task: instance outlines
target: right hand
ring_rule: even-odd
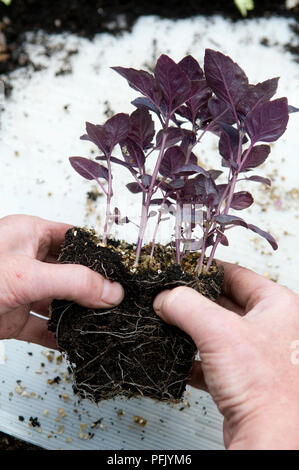
[[[291,291],[249,270],[236,265],[223,263],[225,273],[223,291],[218,304],[214,303],[187,286],[160,293],[155,300],[154,307],[158,315],[167,322],[178,326],[192,337],[200,352],[200,361],[196,361],[192,372],[191,385],[209,391],[224,417],[224,443],[228,449],[299,449],[299,364],[292,360],[293,349],[299,339],[299,296]]]

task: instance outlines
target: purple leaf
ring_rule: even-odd
[[[137,98],[131,102],[136,108],[140,109],[149,110],[155,112],[158,116],[160,113],[158,109],[148,98],[144,97],[139,97]]]
[[[174,171],[174,174],[178,175],[178,174],[182,176],[190,174],[198,173],[202,174],[208,178],[209,177],[209,173],[204,169],[200,166],[196,164],[190,163],[189,164],[181,166]]]
[[[167,147],[165,148],[170,147],[174,145],[182,140],[184,136],[184,134],[183,130],[177,127],[169,127],[167,130],[167,136],[165,146]],[[163,136],[165,132],[165,131],[161,129],[157,134],[156,139],[156,148],[160,148],[162,141]]]
[[[231,161],[236,161],[239,145],[239,134],[237,130],[233,128],[230,128],[237,132],[228,132],[225,130],[222,131],[220,136],[219,143],[219,152],[222,157],[226,160]]]
[[[197,110],[201,107],[207,104],[208,99],[212,96],[212,92],[210,88],[208,86],[206,80],[202,79],[202,80],[191,81],[191,84],[190,91],[184,95],[184,100],[188,105],[192,105],[192,108]]]
[[[240,101],[237,106],[237,110],[245,116],[251,111],[258,106],[270,100],[276,93],[279,79],[277,76],[276,78],[270,79],[255,85],[250,85],[246,94]]]
[[[297,112],[299,112],[299,108],[297,108],[291,105],[288,105],[288,110],[289,114]]]
[[[288,103],[286,98],[280,98],[275,100],[264,103],[256,108],[248,114],[244,122],[246,131],[250,138],[254,142],[260,141],[267,142],[273,142],[283,135],[286,129],[289,117],[288,112]]]
[[[252,224],[248,224],[248,228],[261,236],[267,240],[272,247],[274,251],[278,249],[278,245],[276,241],[273,236],[266,232],[262,230],[256,226]]]
[[[131,193],[136,194],[142,192],[142,188],[141,187],[137,182],[132,182],[127,184],[126,185],[126,186]]]
[[[129,223],[130,221],[127,216],[123,217],[121,217],[121,213],[117,207],[115,207],[114,210],[114,221],[116,224],[117,225],[121,225]]]
[[[221,232],[220,237],[221,235],[220,242],[223,246],[229,246],[229,241],[227,237],[223,234]]]
[[[109,147],[103,127],[103,126],[99,125],[95,125],[91,123],[87,122],[86,123],[86,129],[87,135],[84,135],[80,138],[83,140],[88,140],[95,144],[103,153],[107,154],[109,151]]]
[[[187,179],[186,181],[182,180],[180,181],[183,181],[183,187],[178,189],[180,189],[180,196],[183,203],[186,203],[194,201],[198,202],[197,182],[194,177],[194,179]],[[176,198],[176,193],[173,194],[175,195],[170,195],[171,198],[174,199]]]
[[[187,151],[190,144],[193,148],[196,143],[196,132],[194,132],[188,129],[182,129],[181,127],[182,136],[183,134],[183,139],[181,143],[181,146],[184,152],[188,152]]]
[[[218,192],[217,187],[214,181],[207,172],[208,177],[203,174],[199,174],[193,179],[195,187],[195,194],[200,197],[200,202],[208,206],[213,205],[216,199],[218,199]]]
[[[181,148],[177,146],[173,146],[173,147],[168,148],[165,153],[162,160],[159,171],[162,176],[168,177],[172,175],[174,175],[175,170],[180,167],[184,165],[185,161],[185,155]]]
[[[198,114],[202,109],[207,107],[209,99],[212,97],[212,93],[211,89],[207,86],[207,84],[206,80],[201,80],[197,82],[197,89],[195,94],[188,100],[187,105],[190,110],[192,117],[192,122],[195,123],[196,119],[198,116]]]
[[[120,140],[124,139],[127,134],[129,130],[130,123],[128,114],[120,113],[107,120],[103,126],[99,125],[95,125],[88,122],[86,123],[86,127],[87,135],[82,136],[81,139],[85,140],[89,140],[99,147],[105,155],[110,154],[114,147]]]
[[[210,118],[213,118],[217,123],[217,118],[218,116],[220,121],[231,125],[235,123],[237,121],[236,120],[233,113],[231,109],[225,102],[214,96],[208,100],[208,111],[210,115]]]
[[[175,107],[178,107],[184,103],[186,99],[186,95],[190,92],[191,83],[188,77],[181,67],[174,62],[171,58],[164,54],[160,56],[157,62],[154,73],[155,75],[156,81],[162,92],[167,104],[169,114]]]
[[[248,80],[246,75],[242,69],[229,57],[219,52],[208,49],[205,52],[204,65],[205,76],[209,86],[213,90],[217,97],[229,105],[230,105],[233,110],[237,103],[245,94],[248,90]]]
[[[155,135],[154,121],[153,121],[149,112],[141,109],[136,109],[130,116],[130,130],[128,136],[131,140],[135,141],[140,147],[142,149],[147,149],[151,147],[151,143],[154,135]]]
[[[249,207],[253,204],[254,200],[252,196],[249,192],[245,191],[242,191],[234,193],[230,206],[230,207],[235,210],[241,210],[245,209]]]
[[[133,68],[128,68],[117,66],[119,67],[112,67],[113,71],[114,70],[122,76],[128,81],[130,87],[138,91],[145,96],[148,97],[153,104],[159,107],[161,97],[156,84],[154,76],[146,71],[142,70],[137,70]]]
[[[223,158],[221,163],[223,167],[231,168],[235,170],[238,170],[238,165],[235,161],[229,160],[227,160]]]
[[[245,179],[251,181],[258,182],[262,183],[266,185],[271,186],[271,180],[268,178],[263,177],[256,175],[254,175],[247,178]]]
[[[176,190],[181,189],[185,187],[186,181],[183,179],[179,177],[173,180],[170,184],[172,188]]]
[[[192,113],[189,107],[190,106],[182,105],[184,106],[180,106],[176,111],[177,114],[187,120],[191,122],[193,122],[193,118]]]
[[[239,145],[240,133],[238,129],[227,123],[220,120],[218,122],[217,120],[217,125],[229,136],[233,146],[235,146]],[[244,144],[248,142],[248,138],[244,135],[243,134],[242,143],[243,144]]]
[[[248,224],[242,219],[239,217],[231,215],[222,214],[215,217],[215,221],[219,223],[221,225],[238,225],[248,228]]]
[[[114,146],[126,137],[130,128],[130,119],[128,114],[122,113],[118,113],[106,121],[103,127],[106,135],[106,138],[109,142],[110,152],[114,147]]]
[[[196,142],[196,133],[190,130],[185,129],[181,129],[182,135],[183,133],[183,138],[181,143],[180,145],[184,153],[188,154],[189,152],[189,145],[192,149]],[[197,158],[193,153],[190,154],[189,163],[192,159],[195,163],[197,163]]]
[[[141,170],[145,162],[145,156],[143,151],[137,143],[129,138],[128,138],[119,143],[121,144],[120,145],[123,157],[127,164],[133,166],[131,167],[139,168],[139,170]]]
[[[110,159],[111,162],[121,165],[128,169],[131,173],[136,175],[137,173],[137,172],[132,166],[132,165],[119,159],[115,157],[111,156]],[[98,156],[94,158],[97,160],[103,161],[107,161],[107,157],[105,156]]]
[[[222,196],[227,187],[227,184],[223,183],[225,184],[218,184],[216,185],[217,191],[220,196]]]
[[[191,80],[200,80],[202,79],[204,75],[202,70],[197,61],[190,55],[188,55],[183,58],[178,64],[183,70],[189,78]]]
[[[208,172],[210,176],[214,181],[222,174],[223,174],[223,172],[219,170],[218,170],[210,169],[212,170],[208,170]]]
[[[260,145],[254,146],[247,156],[245,160],[244,157],[247,151],[245,150],[243,153],[241,163],[241,167],[242,171],[245,171],[258,166],[265,162],[269,155],[271,150],[270,146],[262,144],[263,145]]]
[[[108,180],[108,169],[98,163],[83,157],[70,157],[69,160],[72,166],[75,170],[78,173],[84,178],[90,180],[101,178]]]

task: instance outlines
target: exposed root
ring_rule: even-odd
[[[55,332],[60,350],[65,352],[72,367],[74,378],[74,390],[82,397],[96,402],[118,396],[131,397],[150,397],[157,400],[178,402],[182,396],[189,378],[193,360],[197,351],[192,339],[177,328],[163,322],[155,313],[152,306],[154,297],[162,290],[182,285],[193,287],[214,301],[220,292],[222,280],[222,272],[214,268],[214,275],[197,277],[173,263],[169,264],[171,249],[167,248],[165,256],[160,245],[154,254],[161,253],[161,260],[155,264],[161,266],[167,262],[167,266],[163,272],[149,270],[132,273],[117,251],[115,242],[112,250],[99,245],[93,233],[76,228],[76,237],[71,229],[67,234],[65,246],[62,251],[60,261],[76,263],[91,267],[111,280],[121,282],[126,292],[124,300],[118,307],[100,310],[94,310],[66,301],[53,301],[49,328]],[[185,262],[185,266],[196,263],[197,257],[192,254],[190,259]]]

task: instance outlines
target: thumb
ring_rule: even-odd
[[[14,289],[14,300],[15,304],[12,308],[18,306],[53,298],[70,300],[90,308],[104,308],[114,306],[120,303],[125,295],[122,286],[118,283],[109,281],[99,274],[84,266],[73,264],[56,264],[46,263],[35,260],[30,261],[26,260],[22,263],[19,258],[15,274]]]
[[[191,288],[183,286],[161,292],[155,299],[153,307],[157,314],[166,322],[174,325],[185,331],[193,340],[200,351],[207,345],[211,345],[214,339],[217,343],[220,338],[227,338],[228,342],[235,325],[240,326],[240,319],[238,315],[222,307],[203,296]]]

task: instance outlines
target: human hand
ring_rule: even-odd
[[[23,215],[15,215],[0,218],[0,339],[7,339],[12,338],[35,343],[51,348],[57,348],[53,332],[48,331],[47,320],[30,314],[30,311],[47,316],[50,302],[53,298],[71,300],[90,308],[102,308],[120,303],[123,297],[123,288],[117,283],[113,283],[105,279],[99,274],[84,266],[72,264],[56,264],[58,253],[64,240],[65,233],[71,226],[66,224],[49,221],[41,218]]]
[[[200,361],[195,361],[192,373],[190,384],[209,392],[224,417],[223,433],[225,446],[230,449],[299,449],[299,368],[291,358],[293,341],[299,339],[299,296],[288,289],[273,282],[245,268],[227,263],[221,263],[225,269],[223,292],[217,305],[189,287],[179,287],[170,291],[164,291],[155,298],[154,307],[158,315],[164,320],[179,327],[192,337],[200,352]]]

